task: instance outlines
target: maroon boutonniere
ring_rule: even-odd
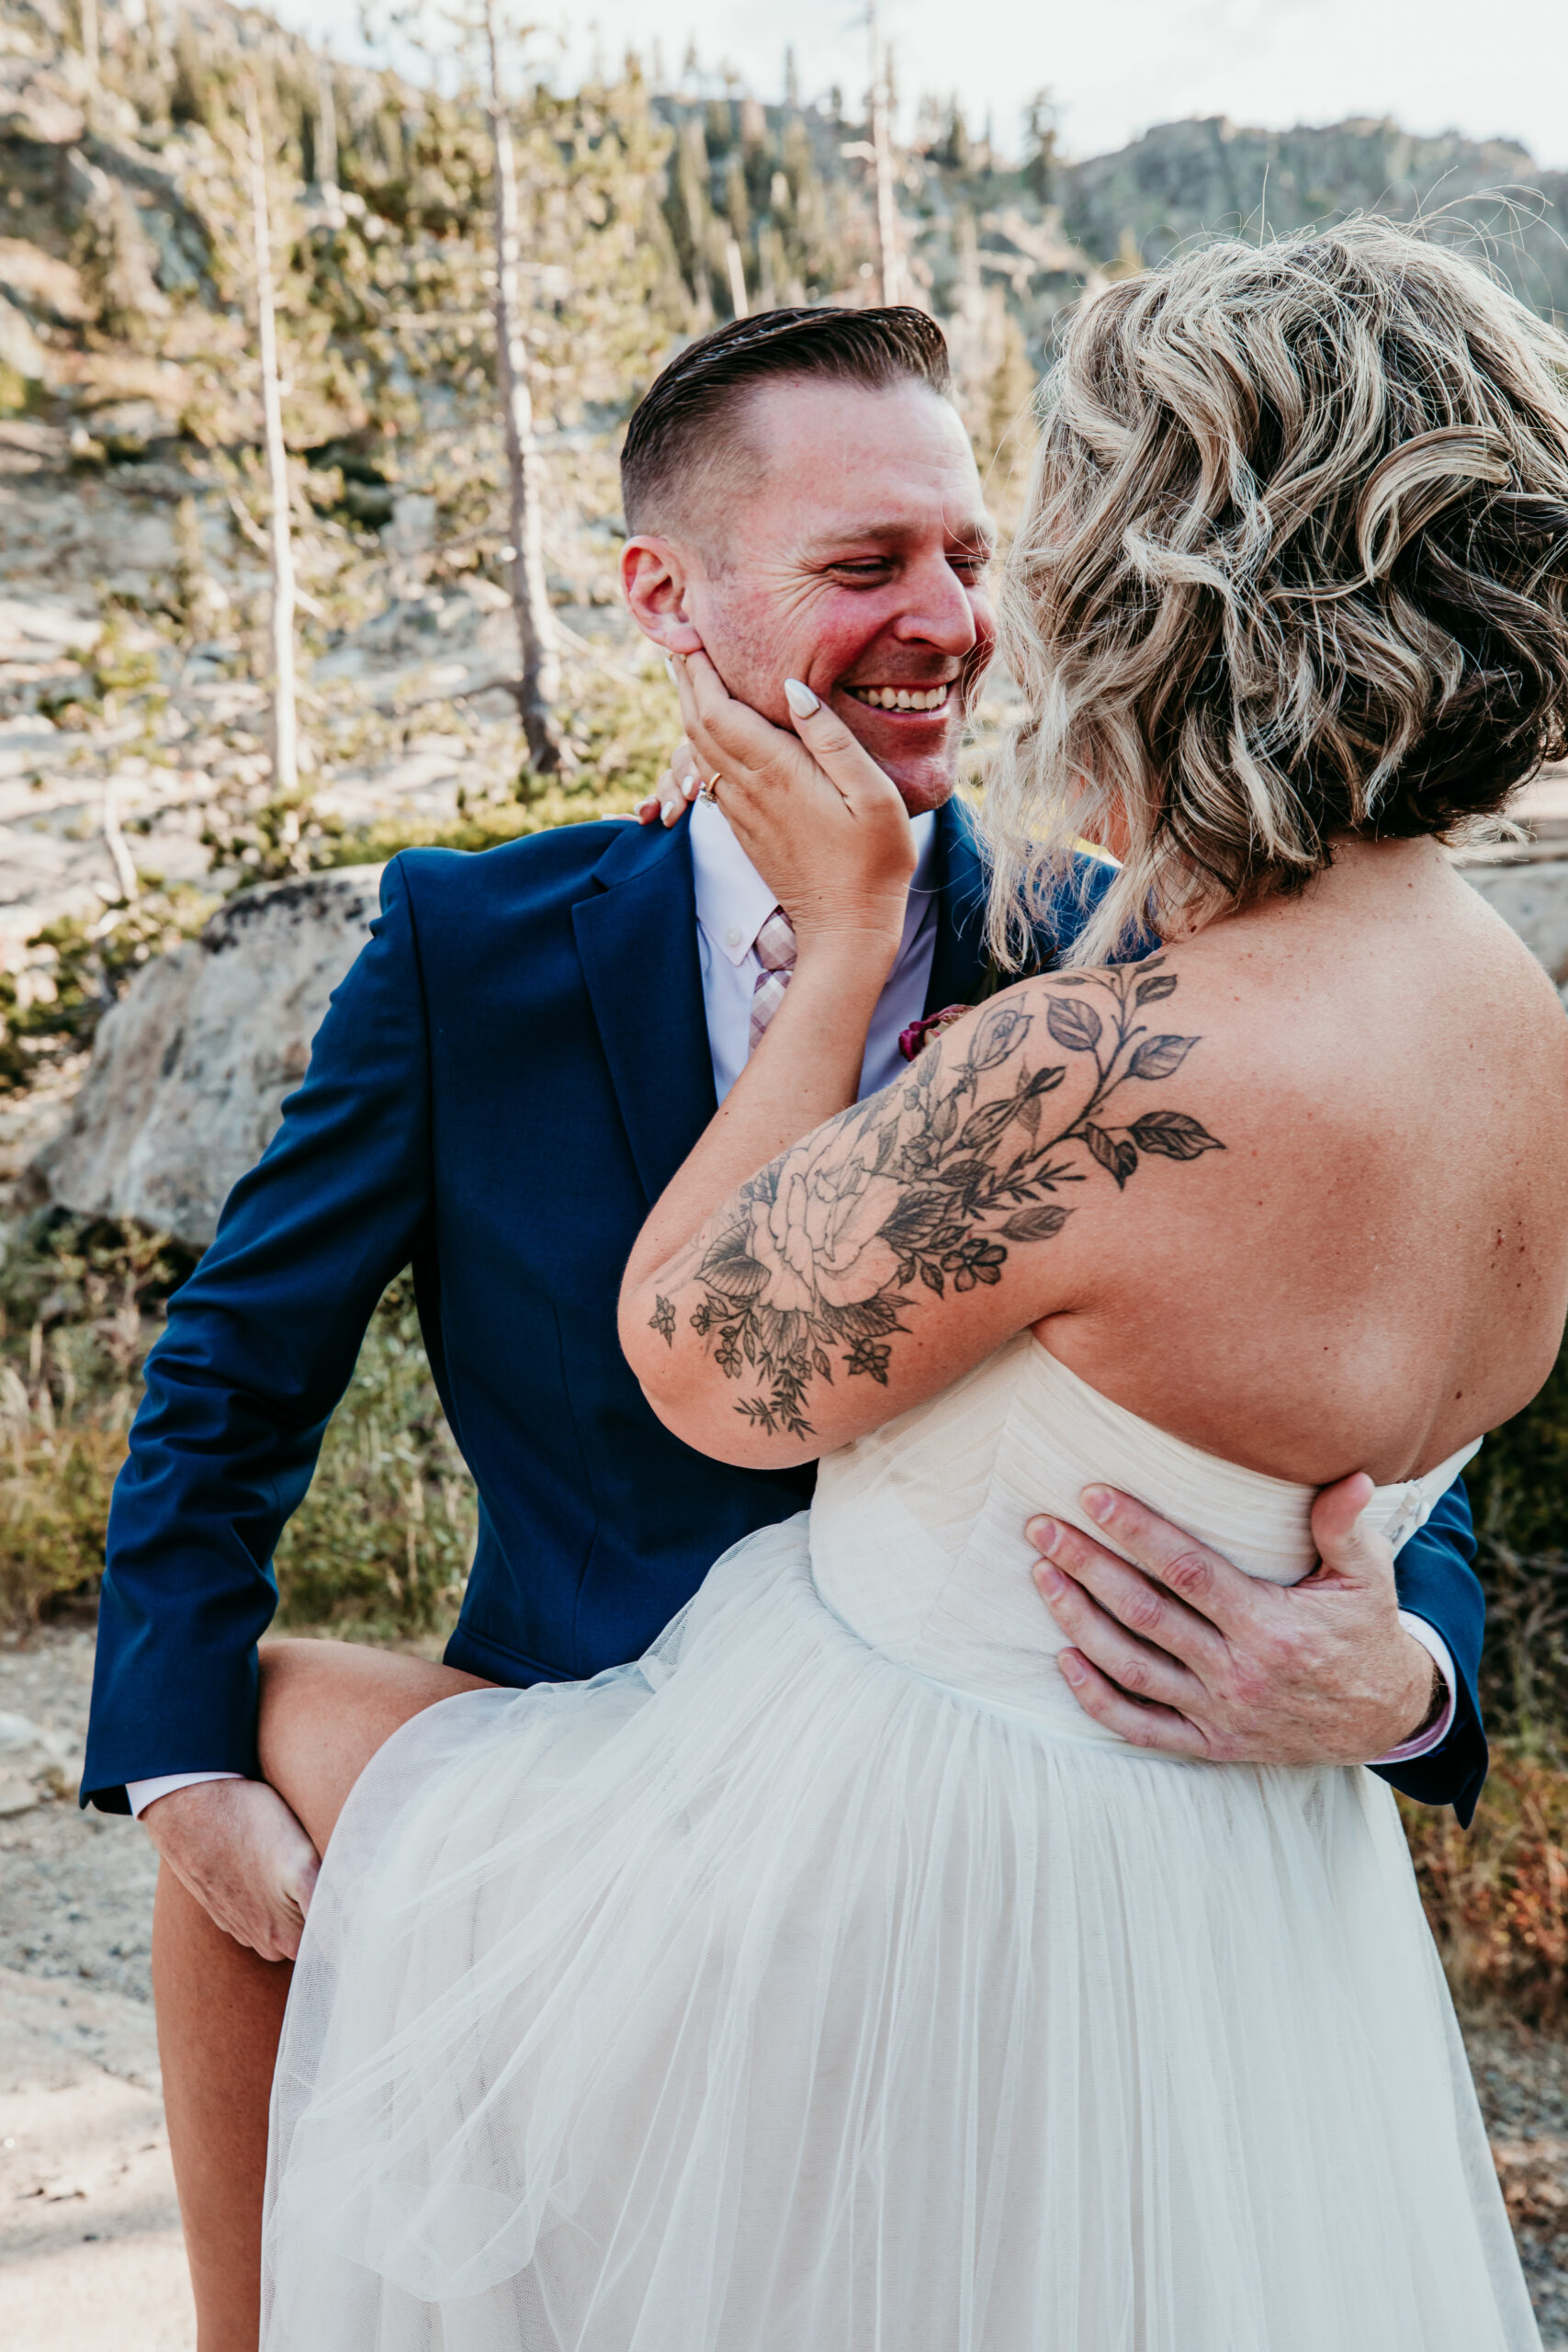
[[[931,1035],[959,1020],[973,1008],[966,1004],[953,1004],[905,1028],[898,1036],[899,1051],[906,1061],[913,1061],[922,1050]]]

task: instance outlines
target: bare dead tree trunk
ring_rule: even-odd
[[[315,153],[315,180],[324,195],[331,198],[335,198],[337,190],[338,159],[334,97],[330,61],[324,53],[318,62],[318,100]]]
[[[540,774],[561,770],[566,761],[554,711],[560,686],[558,639],[546,582],[542,527],[542,463],[534,434],[519,259],[519,207],[514,153],[504,103],[495,0],[485,0],[484,23],[490,74],[490,113],[494,161],[496,275],[495,323],[510,494],[513,603],[519,637],[522,673],[515,692],[531,767]]]
[[[735,318],[739,319],[749,315],[749,302],[745,280],[743,256],[738,241],[732,234],[725,240],[726,266],[730,289],[732,311]]]
[[[700,123],[689,123],[682,135],[680,182],[683,194],[688,230],[693,250],[694,325],[696,334],[704,334],[713,326],[714,319],[705,254],[705,226],[698,171],[698,148],[702,136]]]
[[[867,19],[871,55],[870,129],[875,184],[879,271],[882,304],[890,305],[903,301],[903,272],[894,175],[894,163],[889,114],[888,52],[879,37],[875,0],[868,0]]]
[[[270,630],[273,677],[272,759],[274,790],[281,794],[294,792],[299,785],[294,661],[295,589],[290,526],[290,490],[281,407],[265,161],[258,104],[254,85],[246,90],[245,107],[250,152],[254,244],[264,418],[271,503],[270,552],[272,594]]]
[[[85,68],[87,100],[85,111],[90,128],[96,114],[100,77],[100,30],[98,0],[80,0],[79,18],[82,51]]]
[[[112,775],[105,786],[102,808],[102,826],[106,845],[114,867],[121,896],[128,905],[135,901],[139,895],[139,876],[118,819],[118,779]]]

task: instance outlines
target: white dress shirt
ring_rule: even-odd
[[[752,995],[762,968],[754,952],[757,934],[779,901],[740,846],[719,806],[698,798],[689,816],[697,922],[697,942],[705,1018],[716,1096],[722,1103],[748,1060]],[[889,1084],[904,1066],[897,1047],[900,1032],[923,1016],[935,950],[939,898],[931,881],[935,833],[935,817],[929,812],[912,820],[918,854],[900,948],[869,1027],[858,1095],[863,1100]],[[1377,1760],[1385,1763],[1411,1760],[1438,1747],[1452,1726],[1456,1677],[1448,1647],[1427,1621],[1401,1611],[1401,1623],[1433,1657],[1448,1688],[1449,1704],[1434,1729]],[[127,1784],[130,1810],[138,1815],[157,1798],[198,1782],[245,1777],[229,1770],[175,1773]]]
[[[757,935],[779,901],[739,844],[719,806],[698,799],[693,804],[690,819],[699,957],[706,1023],[717,1100],[722,1103],[748,1060],[752,996],[762,967],[754,951]],[[931,885],[936,820],[928,812],[912,820],[918,854],[899,950],[869,1027],[859,1091],[861,1100],[889,1084],[904,1066],[897,1048],[900,1031],[923,1016],[935,949],[939,897]]]

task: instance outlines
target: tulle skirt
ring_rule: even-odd
[[[275,2097],[266,2255],[265,2352],[1469,2352],[1539,2346],[1457,2031],[1388,1789],[1362,1770],[1189,1766],[1069,1737],[911,1673],[864,1645],[816,1595],[802,1518],[738,1546],[642,1662],[583,1684],[456,1697],[400,1730],[361,1780],[327,1854],[293,1985]]]

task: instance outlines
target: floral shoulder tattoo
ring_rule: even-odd
[[[1157,1105],[1122,1121],[1108,1114],[1114,1096],[1174,1078],[1198,1038],[1155,1029],[1140,1017],[1174,996],[1179,983],[1158,955],[1136,966],[1051,977],[1043,1016],[1000,1001],[976,1021],[962,1060],[931,1053],[904,1079],[827,1125],[807,1157],[793,1150],[745,1183],[681,1270],[677,1295],[697,1294],[685,1318],[726,1376],[747,1388],[735,1408],[771,1434],[813,1435],[806,1409],[812,1380],[863,1375],[886,1385],[893,1345],[918,1283],[939,1296],[998,1282],[1011,1248],[1047,1241],[1061,1232],[1074,1206],[1063,1193],[1100,1170],[1122,1189],[1145,1154],[1184,1162],[1224,1147],[1188,1113]],[[1037,1060],[1041,1026],[1062,1055],[1082,1057],[1089,1091],[1067,1125],[1053,1124],[1049,1101],[1074,1067],[1064,1059]],[[673,1347],[679,1319],[674,1299],[659,1295],[649,1326]]]

